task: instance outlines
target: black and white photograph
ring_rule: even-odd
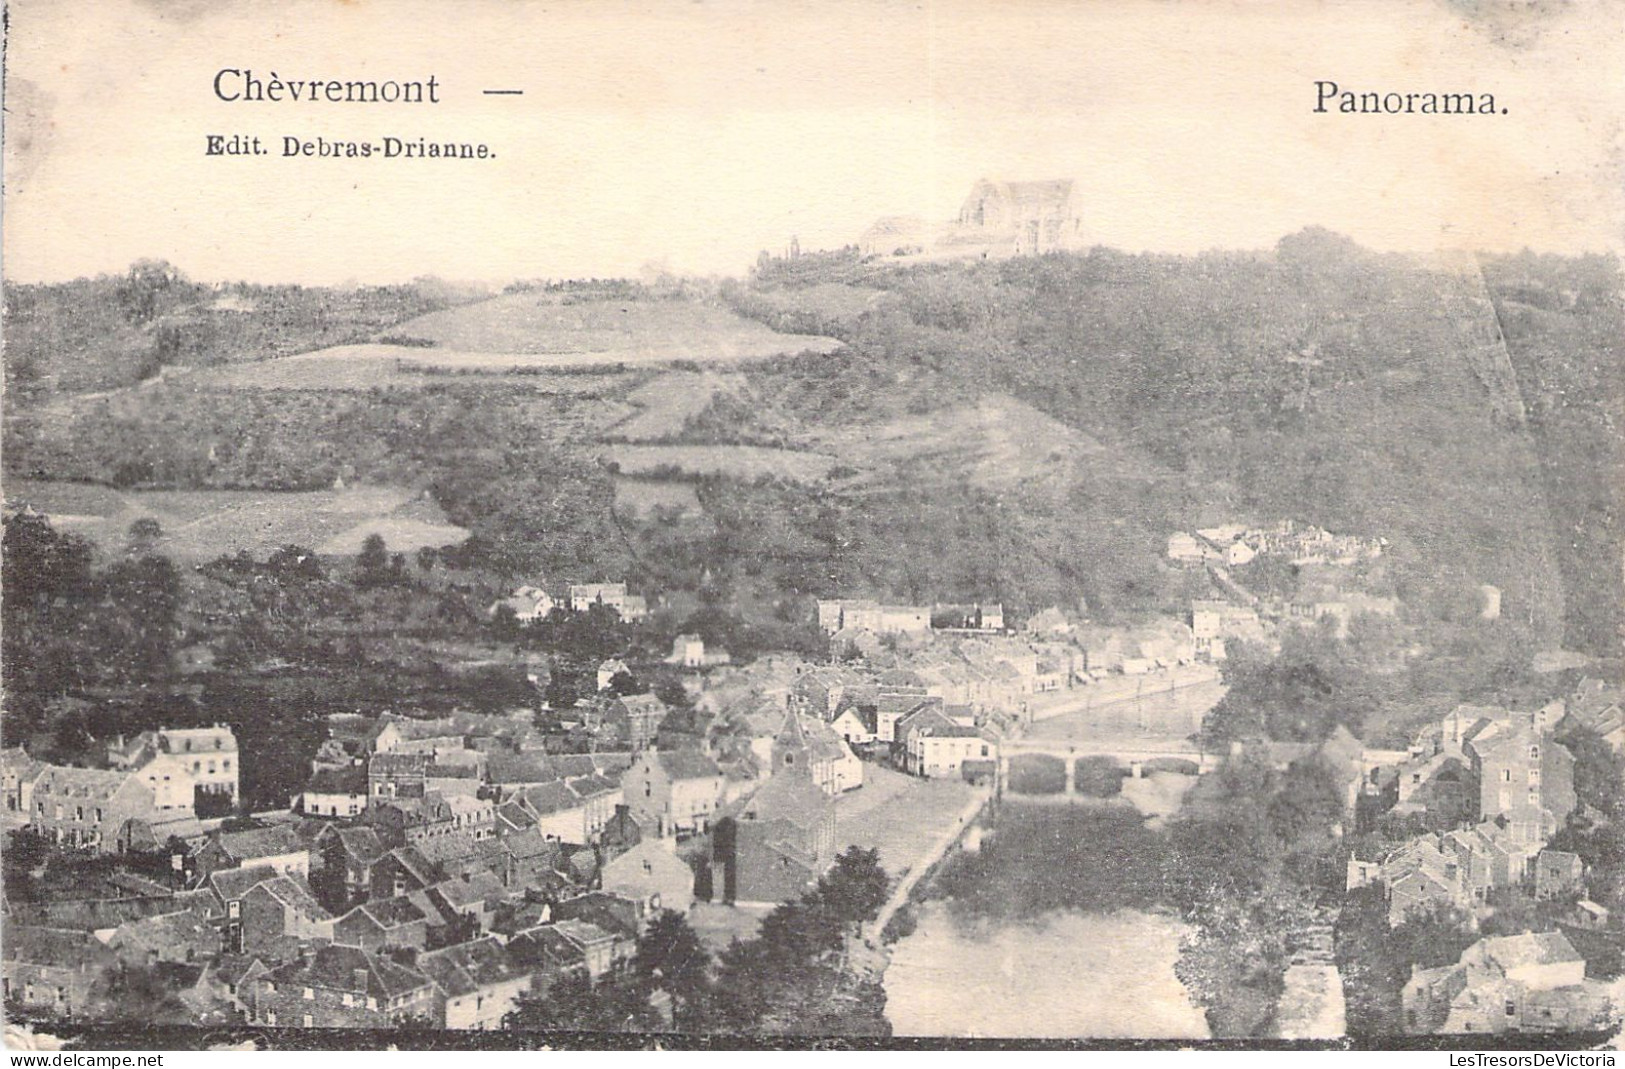
[[[1543,1051],[1613,1066],[1625,996],[1625,5],[1514,0],[871,0],[577,0],[9,0],[4,61],[0,927],[7,1051],[1022,1050]]]

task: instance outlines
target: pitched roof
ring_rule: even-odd
[[[374,828],[361,825],[337,827],[334,832],[340,840],[347,854],[364,863],[371,863],[388,851]]]
[[[266,892],[274,896],[286,906],[315,920],[328,920],[333,916],[317,901],[308,883],[303,876],[280,875],[259,885]]]
[[[1514,936],[1494,937],[1483,940],[1479,945],[1484,956],[1506,970],[1531,965],[1540,965],[1583,960],[1562,932],[1540,933],[1526,933]]]
[[[358,765],[354,765],[341,768],[325,768],[314,771],[304,789],[307,793],[330,794],[365,795],[368,788],[368,773],[366,768]]]
[[[65,766],[46,765],[36,782],[36,790],[43,789],[51,794],[66,797],[78,797],[90,800],[105,800],[111,798],[123,785],[134,777],[136,773]]]
[[[435,985],[444,996],[451,997],[472,994],[485,987],[518,979],[530,971],[506,951],[497,940],[487,937],[475,941],[453,945],[417,956],[417,966]]]
[[[175,912],[130,921],[120,925],[109,940],[110,946],[146,949],[161,949],[188,947],[207,952],[217,951],[221,945],[219,931],[196,913],[183,909]]]
[[[722,772],[714,760],[701,751],[684,749],[682,750],[658,751],[657,758],[664,772],[673,779],[697,779],[721,776]]]
[[[241,861],[296,853],[309,849],[295,828],[288,824],[282,823],[266,827],[233,832],[219,832],[209,842],[216,845],[228,856]]]
[[[426,885],[437,881],[439,877],[436,867],[414,844],[392,849],[387,856],[395,860],[406,872]]]
[[[769,822],[775,820],[785,820],[800,828],[812,828],[824,819],[833,804],[828,795],[808,778],[792,774],[779,774],[771,777],[747,798],[729,807],[727,812],[743,821]]]
[[[6,926],[4,940],[0,942],[0,957],[5,960],[57,966],[75,965],[83,969],[110,964],[115,960],[113,954],[89,932],[20,925]]]
[[[433,755],[424,753],[383,752],[372,755],[368,763],[368,772],[370,776],[413,775],[426,775],[428,766],[432,763]]]
[[[406,896],[402,895],[390,898],[372,899],[354,907],[339,920],[341,924],[352,916],[364,915],[384,930],[406,926],[426,919],[425,913]]]
[[[429,985],[429,979],[416,969],[354,947],[333,944],[316,947],[306,956],[271,971],[267,977],[275,983],[296,986],[320,987],[331,990],[357,992],[377,998],[388,998]],[[358,972],[364,972],[364,984],[358,985],[356,978]]]
[[[260,865],[219,870],[210,874],[208,882],[222,900],[228,902],[240,899],[250,890],[261,883],[276,878],[279,874],[276,869],[268,865]]]
[[[487,782],[494,784],[517,784],[542,783],[555,779],[559,774],[552,759],[540,754],[516,754],[492,753],[488,758],[485,777]],[[589,773],[594,770],[589,759],[585,772]]]
[[[429,889],[431,893],[439,895],[450,908],[457,909],[501,897],[504,893],[504,888],[496,876],[489,871],[479,870],[436,884]]]

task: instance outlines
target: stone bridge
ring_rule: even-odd
[[[1061,761],[1064,769],[1064,786],[1061,797],[1077,796],[1077,769],[1080,761],[1092,758],[1108,758],[1135,778],[1143,778],[1148,762],[1163,760],[1189,762],[1199,772],[1207,772],[1218,764],[1218,756],[1201,751],[1186,739],[1129,739],[1094,743],[1077,740],[1015,740],[1005,740],[1001,745],[997,773],[997,792],[1006,797],[1057,797],[1052,793],[1030,793],[1012,790],[1010,776],[1012,763],[1046,763],[1044,759]]]

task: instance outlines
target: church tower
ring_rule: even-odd
[[[771,758],[772,766],[770,774],[775,775],[787,773],[810,779],[812,774],[811,747],[793,706],[787,709],[785,721],[772,743]]]

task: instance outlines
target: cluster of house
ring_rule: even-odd
[[[870,599],[819,599],[817,603],[818,624],[825,634],[834,637],[846,632],[854,634],[866,632],[873,635],[922,634],[935,630],[1002,632],[1005,626],[1002,606],[995,604],[948,605],[942,604],[932,606],[886,605]]]
[[[1607,983],[1585,977],[1586,962],[1562,932],[1545,932],[1482,939],[1463,952],[1456,964],[1430,969],[1415,968],[1401,993],[1406,1030],[1418,1034],[1491,1034],[1507,1032],[1581,1032],[1606,1029],[1616,1022]]]
[[[1468,909],[1481,905],[1499,888],[1533,888],[1538,897],[1558,897],[1578,890],[1583,874],[1578,857],[1544,847],[1576,807],[1572,754],[1552,737],[1563,714],[1563,703],[1558,702],[1528,713],[1493,707],[1460,706],[1440,722],[1424,727],[1405,754],[1368,751],[1368,792],[1392,791],[1393,813],[1425,815],[1430,824],[1455,830],[1427,834],[1401,845],[1379,860],[1349,859],[1348,887],[1381,883],[1388,897],[1390,924],[1398,924],[1412,913],[1441,903]]]
[[[1384,540],[1350,535],[1335,535],[1315,525],[1301,525],[1287,518],[1272,526],[1256,528],[1241,524],[1229,524],[1170,535],[1167,544],[1167,558],[1179,564],[1220,564],[1234,567],[1246,564],[1263,555],[1271,555],[1296,564],[1326,564],[1349,565],[1380,557],[1385,546]]]
[[[648,601],[641,595],[629,594],[625,582],[599,583],[569,584],[563,597],[556,598],[540,586],[528,585],[520,587],[511,595],[492,604],[488,613],[494,617],[503,607],[509,608],[520,623],[528,623],[545,618],[557,607],[576,612],[587,612],[596,604],[615,610],[624,621],[636,621],[648,616]]]
[[[770,738],[749,738],[740,753],[653,748],[654,722],[643,745],[613,753],[566,755],[523,749],[517,721],[466,714],[431,721],[388,715],[370,723],[364,735],[329,739],[290,815],[243,830],[203,830],[194,814],[174,861],[175,887],[143,879],[128,899],[8,903],[3,975],[8,999],[56,1016],[93,1014],[99,986],[119,964],[159,967],[199,1019],[300,1027],[379,1027],[413,1021],[446,1028],[496,1028],[519,996],[576,969],[595,976],[633,953],[642,928],[662,909],[686,911],[695,900],[697,873],[708,898],[739,905],[773,905],[809,890],[835,860],[835,795],[862,784],[862,765],[828,724],[784,704]],[[75,814],[58,814],[53,780],[35,775],[28,809],[43,832]],[[159,753],[225,754],[183,732],[157,732]],[[140,848],[121,835],[95,839],[52,836],[109,853]],[[163,778],[176,772],[154,758],[119,775]],[[679,842],[704,834],[703,840],[678,853]],[[161,838],[144,844],[161,850],[175,841]],[[112,822],[92,809],[83,820]]]
[[[21,747],[0,751],[0,777],[5,793],[4,807],[14,823],[25,823],[57,844],[108,852],[148,849],[164,844],[170,837],[193,838],[204,832],[204,822],[231,815],[238,801],[240,763],[236,737],[229,727],[214,725],[209,727],[147,731],[127,740],[119,737],[107,746],[107,768],[64,766],[34,760]]]

